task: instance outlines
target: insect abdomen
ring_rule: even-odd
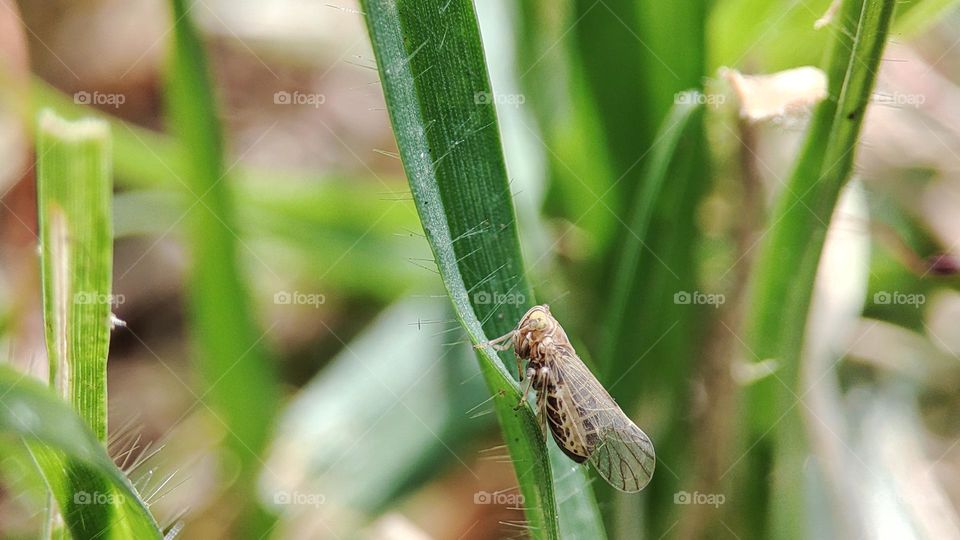
[[[557,444],[564,453],[571,459],[578,463],[584,462],[588,457],[587,451],[580,442],[576,439],[575,427],[560,405],[559,399],[554,391],[548,391],[546,412],[551,432]]]

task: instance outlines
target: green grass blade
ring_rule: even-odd
[[[304,275],[325,276],[320,286],[387,299],[395,298],[412,284],[421,281],[424,275],[421,269],[411,263],[402,269],[382,264],[384,250],[395,249],[397,231],[409,231],[415,236],[419,225],[415,215],[398,205],[386,214],[384,208],[393,203],[385,198],[382,184],[353,176],[307,172],[282,172],[252,168],[240,164],[233,168],[232,176],[237,180],[236,197],[241,238],[251,247],[284,244],[310,267],[303,270]],[[136,126],[88,106],[75,104],[70,98],[40,80],[34,80],[32,87],[34,105],[51,108],[67,118],[90,116],[103,120],[110,125],[116,186],[137,192],[123,192],[117,197],[115,234],[119,237],[136,234],[160,234],[185,224],[180,218],[196,199],[187,193],[171,193],[182,189],[187,174],[181,145],[173,137]],[[252,260],[271,260],[267,254],[250,253]],[[371,226],[369,215],[382,215],[383,219]],[[392,185],[397,179],[382,175],[384,181]],[[342,258],[341,263],[331,267],[329,261]],[[397,260],[411,256],[400,253]]]
[[[40,233],[42,282],[45,328],[51,384],[64,399],[71,403],[101,441],[105,441],[107,432],[107,407],[106,366],[110,335],[112,256],[111,204],[112,186],[109,131],[105,123],[91,119],[69,122],[47,112],[41,115],[37,140],[38,168],[38,212]]]
[[[395,135],[421,221],[445,286],[458,317],[474,343],[511,331],[533,297],[523,269],[509,188],[476,17],[471,2],[463,0],[403,2],[368,0],[363,5]],[[520,397],[517,385],[502,361],[490,349],[480,352],[481,370],[494,397],[494,405],[517,475],[532,538],[586,537],[578,533],[593,534],[601,527],[597,513],[588,511],[578,523],[563,522],[564,530],[558,530],[558,505],[548,451],[530,407],[514,409]],[[596,508],[582,470],[570,480],[579,482],[579,488],[572,491],[563,505],[583,509]]]
[[[70,406],[61,401],[50,391],[26,376],[0,365],[0,435],[17,437],[26,443],[62,511],[66,523],[74,538],[126,539],[130,538],[159,539],[163,536],[145,504],[124,474],[114,464],[98,438]]]
[[[73,407],[102,443],[107,438],[107,358],[110,336],[112,249],[110,137],[106,123],[90,118],[72,122],[62,119],[49,110],[40,115],[37,137],[38,220],[40,232],[42,295],[50,383],[58,394]],[[68,525],[75,535],[91,534],[110,528],[109,514],[90,508],[74,511],[69,493],[104,492],[106,488],[84,465],[62,461],[56,454],[37,447],[32,452]],[[52,531],[56,517],[52,505],[48,508],[47,525]],[[55,471],[67,470],[63,483],[55,481]]]
[[[411,263],[404,268],[382,264],[384,250],[396,250],[397,231],[409,231],[416,236],[419,225],[415,215],[398,205],[386,213],[386,207],[394,203],[385,198],[383,185],[363,177],[307,172],[282,172],[251,168],[240,164],[233,168],[232,177],[237,180],[236,201],[240,237],[251,247],[282,244],[307,265],[301,274],[324,276],[323,287],[387,299],[394,299],[412,284],[421,281],[424,275],[421,269]],[[67,118],[94,116],[110,125],[116,186],[137,192],[123,192],[117,197],[115,234],[119,237],[136,234],[160,234],[185,224],[180,218],[196,199],[188,193],[171,193],[182,188],[187,175],[181,145],[172,137],[136,126],[87,106],[75,104],[70,98],[37,79],[32,87],[34,105],[51,108]],[[267,254],[258,252],[249,254],[253,260],[271,260]],[[384,216],[375,224],[370,224],[369,215]],[[385,182],[392,185],[397,179],[381,174]],[[329,261],[342,258],[341,263],[331,267]],[[411,256],[398,252],[397,261]]]
[[[787,534],[799,518],[787,514],[803,509],[801,470],[805,449],[797,439],[802,429],[799,408],[790,409],[796,398],[803,391],[799,386],[800,357],[808,310],[827,227],[841,190],[850,175],[863,117],[870,99],[895,4],[893,0],[845,0],[835,20],[837,25],[828,62],[829,97],[818,106],[801,153],[771,219],[773,223],[758,258],[747,337],[748,351],[757,361],[775,358],[779,367],[777,373],[751,386],[748,399],[751,431],[748,441],[760,441],[750,453],[757,461],[748,465],[754,486],[761,486],[769,469],[768,457],[775,455],[774,488],[777,494],[771,517],[777,532]],[[775,427],[778,441],[775,450],[763,435]],[[758,499],[766,498],[761,487]],[[794,525],[792,537],[800,532]]]
[[[566,216],[585,232],[592,242],[577,255],[588,261],[594,253],[606,253],[615,230],[615,216],[603,205],[597,203],[597,197],[607,191],[616,175],[611,173],[605,135],[597,110],[582,72],[584,67],[574,60],[576,53],[575,40],[566,38],[568,30],[576,26],[572,5],[524,1],[518,3],[518,26],[515,32],[517,67],[526,97],[526,104],[533,111],[544,146],[548,169],[548,190],[543,210],[549,215]],[[588,289],[576,296],[575,303],[584,307],[593,296]],[[590,317],[591,309],[583,309],[583,317]],[[557,81],[552,84],[544,84],[544,80]],[[604,200],[613,199],[610,193]]]
[[[176,175],[182,176],[183,164],[177,141],[166,135],[129,123],[89,106],[79,104],[41,79],[34,77],[29,88],[31,107],[26,114],[34,115],[47,108],[54,110],[58,115],[68,118],[94,117],[108,123],[111,131],[112,160],[117,177],[117,183],[124,187],[145,187],[152,186],[175,187],[180,185]],[[5,79],[0,67],[0,81]]]
[[[193,262],[189,285],[189,295],[200,371],[207,383],[206,392],[215,416],[227,429],[227,447],[239,461],[241,473],[235,491],[241,504],[252,508],[256,477],[262,463],[261,457],[275,412],[279,392],[275,374],[261,344],[263,335],[254,322],[238,265],[237,230],[230,190],[223,161],[223,140],[205,55],[184,0],[172,0],[172,12],[175,23],[171,66],[167,78],[167,94],[172,127],[183,148],[187,196],[194,202],[184,219]],[[267,517],[248,514],[244,534],[257,539],[270,524]]]
[[[691,145],[697,141],[702,126],[703,106],[696,103],[700,93],[693,91],[684,95],[691,96],[675,105],[665,120],[657,137],[658,144],[652,149],[641,190],[632,206],[629,228],[634,234],[627,237],[620,246],[621,255],[615,268],[606,311],[606,321],[603,327],[606,358],[613,358],[620,352],[618,343],[624,343],[624,334],[636,332],[629,317],[631,292],[644,285],[637,282],[641,260],[652,255],[644,253],[645,246],[651,244],[651,225],[658,209],[662,204],[662,193],[667,181],[676,177],[677,170],[691,160]]]
[[[635,231],[627,220],[638,213],[637,201],[643,203],[650,162],[668,129],[657,132],[684,91],[700,88],[705,69],[704,40],[707,10],[706,2],[667,3],[655,1],[621,0],[597,3],[586,0],[575,2],[576,12],[581,19],[574,29],[579,38],[580,58],[604,126],[611,159],[611,187],[620,203],[603,203],[616,218],[616,240],[604,258],[595,294],[619,305],[610,310],[610,301],[600,306],[596,335],[603,336],[596,358],[607,377],[618,378],[626,372],[629,377],[610,391],[629,409],[644,392],[643,381],[650,380],[643,365],[636,365],[637,356],[646,350],[648,359],[668,356],[682,361],[657,364],[656,376],[672,382],[687,365],[695,348],[696,322],[690,311],[673,303],[674,292],[696,290],[694,252],[700,233],[695,224],[696,209],[710,179],[705,150],[691,154],[681,175],[672,178],[649,211],[649,233]],[[653,256],[639,258],[631,275],[614,276],[612,270],[623,264],[624,254],[642,236],[643,251]],[[627,288],[610,290],[610,282]],[[645,283],[645,287],[633,287],[633,283]],[[624,96],[635,97],[625,104]]]
[[[659,244],[655,237],[672,234],[666,224],[675,219],[674,210],[683,196],[683,185],[702,181],[705,159],[705,143],[703,139],[704,106],[700,104],[701,93],[691,91],[684,94],[664,120],[644,167],[642,186],[631,205],[628,224],[631,234],[621,239],[619,254],[607,295],[602,344],[603,355],[611,364],[607,374],[611,392],[633,412],[644,405],[643,397],[655,394],[662,413],[663,431],[652,433],[664,468],[654,478],[648,490],[646,519],[648,532],[655,537],[663,534],[676,520],[672,494],[684,488],[681,481],[686,480],[684,466],[690,450],[688,425],[681,411],[689,398],[685,390],[691,371],[697,364],[693,358],[695,333],[687,332],[703,309],[674,302],[675,294],[682,294],[682,288],[660,258],[664,252],[652,252],[649,246]],[[635,349],[637,333],[648,333],[645,349]],[[685,346],[670,339],[675,331],[687,341]],[[657,297],[638,300],[654,288],[659,290]],[[638,363],[642,360],[650,361],[649,369]],[[674,236],[678,243],[691,236]],[[656,276],[658,281],[650,282],[650,276]],[[657,359],[670,358],[669,363]]]
[[[650,407],[643,400],[657,394],[656,407],[668,413],[658,418],[663,429],[649,426],[663,465],[643,497],[628,498],[613,507],[621,510],[616,521],[631,520],[625,528],[645,527],[649,535],[659,537],[671,527],[677,507],[671,503],[678,477],[685,478],[689,451],[689,418],[681,413],[688,402],[688,388],[700,344],[703,312],[674,302],[675,293],[698,291],[696,251],[702,240],[696,212],[711,180],[701,115],[694,115],[684,138],[684,157],[673,164],[669,181],[659,187],[646,184],[657,179],[652,161],[669,134],[670,109],[678,103],[685,90],[702,88],[706,62],[705,32],[708,1],[664,2],[657,0],[619,0],[597,3],[586,0],[574,2],[579,21],[573,31],[578,37],[579,57],[604,128],[610,159],[612,201],[600,202],[615,218],[615,238],[604,257],[598,259],[599,269],[593,281],[593,296],[607,300],[596,305],[594,335],[601,337],[596,358],[610,391],[629,415]],[[598,488],[598,498],[607,504],[616,494]],[[648,211],[642,231],[629,221]]]
[[[593,99],[605,139],[614,178],[609,181],[610,187],[621,174],[626,176],[614,186],[619,197],[611,197],[609,204],[618,214],[623,209],[625,197],[636,189],[639,182],[639,170],[633,167],[638,157],[638,149],[648,148],[653,140],[655,130],[661,119],[656,116],[655,109],[659,106],[646,97],[651,87],[646,84],[646,71],[650,61],[655,61],[647,46],[647,36],[639,37],[640,3],[636,0],[611,0],[603,2],[588,0],[574,0],[570,35],[575,37],[579,54],[575,56],[582,63],[581,74]]]
[[[639,190],[642,177],[641,157],[654,143],[656,130],[668,113],[677,92],[701,86],[705,63],[704,30],[706,22],[706,2],[700,0],[678,3],[653,0],[611,0],[603,2],[576,0],[574,4],[574,16],[577,23],[570,29],[576,36],[580,53],[579,58],[603,125],[616,183],[612,186],[625,202]]]
[[[674,4],[655,1],[634,2],[619,2],[622,12],[612,5],[609,15],[617,26],[630,25],[631,29],[620,39],[638,43],[643,52],[637,59],[645,75],[636,90],[637,102],[626,112],[617,100],[598,102],[598,108],[608,109],[606,115],[617,120],[609,124],[608,136],[617,140],[611,147],[617,184],[624,201],[618,212],[618,237],[606,259],[610,268],[616,268],[625,250],[642,235],[643,252],[652,256],[640,258],[632,275],[621,274],[623,289],[609,290],[612,271],[598,285],[598,294],[625,304],[601,320],[621,329],[601,328],[597,334],[608,336],[597,357],[607,377],[628,376],[610,392],[628,407],[633,407],[646,389],[643,381],[650,381],[649,370],[636,363],[637,357],[645,352],[648,363],[659,357],[674,358],[675,362],[657,364],[654,374],[668,387],[674,387],[675,378],[683,378],[697,342],[689,337],[698,334],[693,313],[673,301],[675,292],[696,290],[694,251],[700,234],[695,222],[698,204],[709,183],[708,158],[703,147],[690,153],[675,169],[673,178],[660,191],[655,205],[649,208],[649,234],[633,230],[628,220],[640,211],[640,206],[654,202],[642,200],[646,182],[650,181],[650,162],[669,133],[668,114],[682,96],[697,96],[684,91],[700,88],[704,70],[703,41],[706,7],[702,1]],[[609,86],[619,74],[614,70],[606,70],[595,84]],[[688,140],[700,140],[694,136],[702,127],[688,133]],[[596,55],[617,56],[616,50],[608,50]],[[636,19],[625,18],[633,8]],[[584,59],[590,63],[595,62],[595,55]]]

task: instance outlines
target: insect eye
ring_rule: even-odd
[[[542,313],[538,312],[530,315],[530,325],[533,329],[538,330],[542,330],[547,327],[546,320],[546,316]]]

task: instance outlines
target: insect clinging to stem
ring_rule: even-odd
[[[545,434],[547,424],[560,450],[577,463],[589,460],[600,475],[615,488],[627,492],[638,492],[648,484],[653,474],[656,460],[653,445],[648,436],[630,420],[578,356],[563,329],[545,304],[530,308],[511,332],[490,341],[476,345],[478,349],[491,346],[497,350],[515,349],[522,388],[520,406],[524,403],[531,388],[536,392],[537,413]],[[523,371],[524,360],[528,364]]]

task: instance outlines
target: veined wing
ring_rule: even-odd
[[[551,368],[556,386],[557,404],[570,425],[574,426],[566,442],[573,442],[573,450],[580,450],[580,442],[587,457],[602,477],[615,488],[628,492],[638,492],[648,484],[653,474],[656,461],[654,447],[648,436],[627,417],[606,390],[573,351],[567,347],[558,347],[558,352]],[[548,413],[552,404],[548,395]],[[564,443],[558,438],[557,442],[563,447]]]

